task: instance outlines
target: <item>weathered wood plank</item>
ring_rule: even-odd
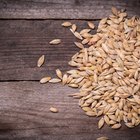
[[[106,0],[108,1],[102,0],[53,0],[13,0],[15,1],[7,0],[1,0],[0,5],[0,18],[7,19],[12,19],[10,18],[18,19],[16,18],[25,19],[74,19],[99,19],[107,16],[110,12],[111,7],[114,6],[118,8],[122,9],[126,8],[131,16],[134,15],[140,15],[140,9],[139,11],[140,5],[140,1],[138,0],[132,0],[134,1],[128,0]]]
[[[132,129],[129,129],[124,126],[119,130],[113,130],[107,126],[103,127],[100,131],[97,127],[98,118],[87,117],[83,112],[77,105],[78,100],[75,100],[68,96],[69,93],[72,93],[77,91],[76,89],[72,89],[68,87],[64,86],[60,84],[50,84],[42,85],[37,82],[0,82],[0,139],[5,140],[10,139],[19,140],[60,140],[58,139],[65,140],[94,140],[98,137],[102,136],[106,136],[114,140],[136,140],[140,139],[140,126]],[[54,114],[49,111],[50,106],[58,107],[59,113]]]
[[[39,80],[42,76],[47,75],[49,75],[54,76],[55,72],[55,69],[59,68],[64,71],[70,69],[67,64],[71,57],[73,55],[80,49],[76,47],[73,42],[77,40],[78,41],[70,31],[70,30],[61,26],[61,23],[64,21],[58,20],[0,20],[0,80]],[[37,63],[38,58],[43,54],[47,55],[46,56],[46,61],[44,65],[40,68],[38,68],[36,63]],[[78,31],[80,31],[80,29],[87,28],[87,21],[73,21],[73,20],[70,22],[78,24]],[[62,43],[58,45],[50,45],[49,42],[50,41],[55,38],[60,38],[62,41]]]

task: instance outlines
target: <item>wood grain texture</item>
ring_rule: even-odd
[[[98,130],[97,125],[99,118],[95,118],[86,116],[77,104],[78,100],[67,96],[71,93],[78,91],[75,89],[73,89],[66,86],[62,86],[61,84],[46,84],[42,85],[37,82],[0,82],[0,140],[49,140],[95,140],[97,137],[106,136],[110,138],[110,140],[136,140],[140,139],[140,126],[132,129],[128,129],[128,128],[124,126],[119,130],[113,130],[106,125],[100,130]],[[55,114],[49,111],[49,108],[52,106],[56,107],[60,112]]]
[[[55,71],[58,67],[59,68],[63,71],[65,71],[71,69],[68,65],[68,62],[71,58],[79,49],[74,45],[74,41],[78,41],[70,31],[69,28],[62,27],[61,24],[65,21],[61,20],[0,20],[0,79],[1,81],[6,80],[38,80],[45,75],[55,76]],[[83,21],[81,20],[77,21],[71,20],[72,23],[76,23],[78,27],[78,31],[79,31],[84,28],[88,28],[87,21]],[[39,57],[44,54],[46,56],[46,60],[44,65],[40,68],[37,67],[37,61]],[[49,43],[52,39],[56,39],[54,38],[60,38],[62,41],[62,43],[58,45],[50,45]],[[95,23],[97,26],[97,20]],[[94,29],[93,34],[95,31]]]
[[[107,16],[110,12],[111,7],[114,6],[121,9],[127,9],[129,14],[132,16],[133,15],[140,15],[140,9],[139,11],[140,5],[140,0],[58,0],[13,0],[15,1],[7,0],[1,0],[0,5],[0,18],[5,19],[32,19],[100,19]]]
[[[106,136],[111,140],[140,140],[140,126],[132,129],[129,129],[123,125],[120,130],[113,130],[106,125],[100,130],[98,130],[97,125],[99,118],[87,117],[78,105],[78,100],[73,99],[67,95],[76,92],[78,89],[73,89],[66,86],[62,86],[61,84],[39,84],[38,80],[44,76],[47,75],[55,77],[55,69],[60,68],[63,72],[71,68],[67,63],[70,59],[72,55],[76,53],[79,49],[75,47],[73,41],[78,41],[68,29],[61,27],[61,23],[66,20],[59,20],[62,19],[85,19],[83,20],[69,20],[73,23],[77,23],[79,32],[82,28],[87,28],[87,20],[95,20],[95,24],[97,27],[98,20],[109,15],[111,11],[112,6],[122,9],[126,8],[130,16],[136,15],[140,16],[140,0],[110,0],[106,1],[102,0],[45,0],[0,0],[0,76],[0,140],[95,140],[97,137]],[[45,63],[42,68],[37,68],[37,60],[43,53],[46,57]],[[51,46],[48,42],[55,38],[59,38],[62,40],[62,44]],[[51,106],[56,107],[59,111],[59,113],[52,113],[48,110]],[[53,20],[47,20],[49,19],[55,19]]]

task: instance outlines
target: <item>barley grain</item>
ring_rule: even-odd
[[[101,118],[98,123],[98,128],[101,129],[103,127],[104,123],[104,118]]]
[[[75,32],[77,28],[76,24],[73,24],[72,27],[73,32]]]
[[[115,124],[110,128],[116,129],[119,129],[121,126],[121,124],[117,123]]]
[[[50,106],[50,111],[54,113],[57,113],[58,112],[57,108],[51,107]]]
[[[88,111],[87,110],[86,115],[91,117],[96,116],[96,113],[92,111]]]
[[[48,81],[51,83],[57,83],[61,82],[61,79],[55,78],[53,78]]]
[[[40,81],[41,84],[47,83],[50,79],[51,81],[51,77],[43,77]]]
[[[67,74],[64,74],[62,78],[62,83],[64,86],[67,82],[68,78]]]
[[[71,26],[72,25],[71,22],[67,22],[69,21],[62,23],[62,26],[67,27]]]
[[[45,60],[45,55],[43,55],[38,59],[37,66],[40,67],[43,65],[43,64]]]
[[[104,137],[100,137],[95,140],[110,140],[108,139],[110,138],[106,137],[102,136]]]
[[[92,29],[96,28],[95,27],[95,26],[92,22],[88,22],[88,26]]]
[[[49,42],[51,45],[56,45],[61,43],[61,40],[59,39],[55,39]]]
[[[62,78],[62,72],[58,69],[56,69],[56,74],[61,80]]]
[[[83,44],[82,44],[79,42],[74,42],[74,43],[78,48],[83,49],[84,48]]]
[[[83,39],[81,35],[79,34],[81,33],[75,32],[73,33],[75,37],[81,40]]]
[[[90,29],[84,29],[80,31],[80,33],[76,31],[77,27],[74,23],[73,26],[70,22],[66,22],[61,25],[67,27],[71,26],[70,30],[76,38],[80,39],[82,43],[78,42],[74,42],[77,47],[80,48],[79,52],[72,56],[71,60],[67,63],[75,68],[66,72],[68,73],[62,76],[62,72],[58,69],[56,71],[56,75],[61,79],[56,79],[54,78],[48,81],[53,81],[54,83],[62,81],[63,85],[67,84],[69,86],[75,88],[79,88],[79,92],[69,95],[75,98],[79,98],[79,106],[84,110],[86,115],[91,117],[94,116],[102,116],[98,123],[98,129],[102,128],[105,123],[113,129],[118,129],[121,127],[121,123],[123,121],[127,127],[132,128],[140,124],[140,118],[139,120],[140,110],[140,59],[140,49],[139,51],[140,39],[139,34],[140,30],[139,26],[140,22],[136,17],[129,18],[125,17],[128,15],[123,11],[119,11],[114,7],[112,7],[112,14],[108,17],[101,20],[97,28],[97,33],[93,34],[89,32],[96,27],[94,25],[91,21],[87,23]],[[58,44],[62,41],[55,41],[50,44]],[[48,79],[44,79],[39,81],[44,84]],[[88,47],[85,48],[83,44],[87,44]]]
[[[118,16],[118,12],[116,8],[114,7],[112,7],[112,13],[116,16]]]
[[[82,35],[86,33],[88,33],[92,30],[90,29],[84,29],[80,31],[80,35]]]

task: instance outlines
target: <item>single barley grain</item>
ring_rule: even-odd
[[[117,123],[115,124],[110,128],[116,129],[119,129],[121,126],[122,125]]]
[[[76,24],[72,24],[72,27],[71,27],[73,31],[74,32],[75,32],[77,28]]]
[[[61,43],[61,40],[59,39],[55,39],[49,42],[51,45],[56,45]]]
[[[106,137],[102,136],[104,137],[100,137],[95,140],[110,140],[108,139],[110,138]]]
[[[43,84],[48,82],[51,78],[52,77],[44,77],[40,80],[40,84],[41,82]]]
[[[48,81],[51,83],[57,83],[61,82],[61,79],[55,78],[53,78]]]
[[[54,107],[50,107],[50,111],[54,113],[57,113],[58,111],[58,109]]]
[[[98,123],[98,127],[100,130],[103,126],[105,121],[104,122],[104,118],[101,118]]]
[[[79,42],[74,42],[74,43],[78,48],[83,49],[84,48],[83,44],[82,44]]]
[[[62,79],[62,72],[58,69],[56,69],[56,74],[58,77],[58,78]]]
[[[37,66],[40,67],[43,65],[43,64],[45,60],[45,55],[43,55],[38,59]]]
[[[88,26],[92,29],[96,28],[95,27],[95,26],[92,22],[88,22]]]
[[[62,26],[67,27],[71,26],[72,25],[71,22],[67,22],[69,21],[62,23]]]

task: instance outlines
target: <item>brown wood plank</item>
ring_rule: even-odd
[[[110,15],[110,10],[112,6],[114,6],[121,9],[127,9],[129,14],[132,16],[133,15],[140,15],[140,9],[139,11],[140,5],[140,1],[138,0],[89,0],[40,0],[13,0],[15,1],[7,0],[1,0],[0,5],[0,18],[7,19],[15,18],[16,20],[17,18],[24,19],[73,19],[99,19],[108,16],[109,13]]]
[[[75,41],[79,41],[80,40],[76,39],[69,29],[62,27],[61,24],[64,21],[58,20],[0,20],[0,80],[39,80],[42,76],[47,75],[49,75],[54,76],[55,72],[55,69],[59,68],[64,71],[70,69],[70,67],[68,67],[68,62],[71,58],[79,49],[75,46],[73,42]],[[78,31],[80,31],[80,29],[87,28],[87,21],[81,21],[83,20],[75,21],[71,20],[72,23],[76,23],[78,27]],[[46,56],[46,61],[44,65],[40,68],[38,68],[36,63],[37,63],[38,58],[43,54],[47,55]],[[62,43],[58,45],[49,45],[49,41],[50,41],[55,38],[60,38],[62,41]]]
[[[19,140],[60,140],[58,139],[65,140],[94,140],[98,137],[102,136],[106,136],[110,138],[110,140],[136,140],[140,139],[140,126],[132,129],[128,129],[124,124],[120,130],[113,130],[106,125],[100,130],[98,130],[97,125],[99,118],[95,118],[86,116],[81,109],[77,105],[78,100],[67,96],[70,93],[76,92],[78,90],[70,88],[66,86],[62,86],[61,84],[50,84],[42,85],[37,82],[0,82],[0,139],[5,140],[10,139]],[[59,111],[59,113],[54,114],[49,111],[49,108],[52,106],[56,107]]]

